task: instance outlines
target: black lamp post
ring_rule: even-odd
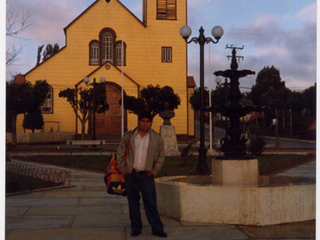
[[[199,158],[199,162],[197,167],[197,171],[202,174],[206,174],[210,172],[207,165],[206,156],[207,149],[205,148],[204,141],[205,134],[204,131],[204,47],[205,43],[212,43],[216,44],[222,36],[224,31],[220,26],[215,26],[212,30],[212,34],[216,40],[216,42],[210,38],[206,38],[204,35],[204,29],[201,27],[199,30],[199,37],[193,37],[189,42],[188,39],[192,32],[191,28],[188,26],[183,26],[180,30],[180,34],[185,40],[187,44],[194,42],[199,44],[200,48],[200,100],[201,104],[200,113],[200,137]]]
[[[96,78],[94,78],[93,81],[92,86],[93,84],[93,136],[92,140],[96,140],[96,131],[95,124],[96,120],[95,115],[96,108],[95,105],[96,99],[95,94],[96,82]],[[90,80],[88,77],[86,77],[82,80],[87,84],[88,84]],[[107,80],[103,77],[101,77],[100,80],[101,83],[105,83],[106,81]]]

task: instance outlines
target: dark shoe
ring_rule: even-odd
[[[153,235],[155,235],[159,237],[166,238],[167,236],[168,235],[164,232],[160,232],[158,233],[153,233]]]
[[[140,235],[142,233],[138,231],[133,231],[131,234],[131,236],[136,237]]]

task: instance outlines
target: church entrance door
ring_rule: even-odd
[[[96,114],[96,135],[101,134],[121,134],[121,106],[119,102],[121,98],[121,87],[113,83],[106,83],[106,87],[107,101],[109,105],[109,110],[104,113]],[[93,130],[93,115],[90,120],[90,131],[92,134]],[[124,119],[126,124],[126,113]]]

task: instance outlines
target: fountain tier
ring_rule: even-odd
[[[213,176],[197,176],[163,177],[156,180],[156,184],[159,212],[163,215],[184,222],[250,225],[260,226],[311,220],[315,219],[315,200],[316,188],[315,184],[297,178],[293,178],[257,176],[258,184],[247,182],[233,184],[228,181],[233,178],[229,168],[228,176],[222,176],[217,179],[226,179],[215,184],[215,170],[213,169]],[[240,176],[247,176],[239,174],[235,178],[247,179]],[[245,172],[246,166],[239,171]],[[211,163],[214,169],[216,163]],[[225,163],[219,162],[220,165]]]

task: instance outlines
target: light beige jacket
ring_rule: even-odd
[[[161,169],[165,159],[165,155],[164,144],[163,139],[160,134],[157,133],[151,129],[150,134],[149,143],[147,151],[146,170],[151,171],[154,176],[158,174]],[[137,128],[132,131],[126,132],[121,140],[120,144],[117,151],[117,164],[122,174],[131,174],[133,170],[133,166],[135,153],[135,140],[133,134],[137,129]],[[130,143],[129,150],[127,158],[125,158],[126,150],[129,140],[130,137]]]

